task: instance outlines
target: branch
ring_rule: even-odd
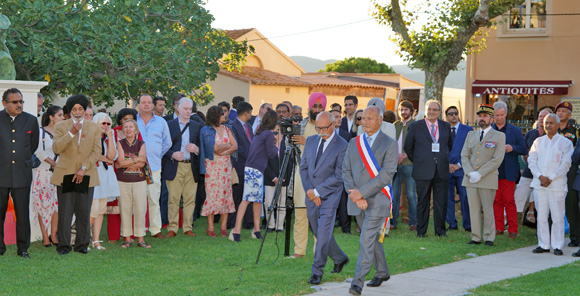
[[[409,36],[408,29],[400,9],[399,0],[391,0],[391,9],[387,11],[389,17],[391,21],[391,26],[394,32],[400,35],[404,42],[412,46],[413,42]]]

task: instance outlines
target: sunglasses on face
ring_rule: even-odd
[[[10,103],[15,105],[20,104],[24,104],[24,100],[17,100],[13,101],[9,101],[6,103]]]
[[[107,125],[105,126],[109,126],[112,124],[108,122],[103,122],[101,123],[103,126]]]
[[[278,135],[280,133],[278,131],[274,131],[273,133],[274,135]]]
[[[362,117],[357,117],[356,120],[362,120]]]
[[[457,116],[458,114],[458,112],[448,112],[447,115],[450,116]]]

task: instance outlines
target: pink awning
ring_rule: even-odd
[[[472,94],[481,94],[486,95],[486,94],[509,95],[564,95],[568,93],[568,88],[574,83],[570,80],[547,81],[535,81],[513,80],[475,80],[472,85]]]

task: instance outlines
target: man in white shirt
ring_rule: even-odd
[[[536,139],[533,144],[530,150],[528,160],[528,165],[533,175],[533,179],[530,185],[533,189],[534,202],[538,213],[537,222],[537,228],[538,246],[532,253],[542,253],[550,251],[550,246],[554,248],[554,255],[563,255],[562,248],[564,244],[564,226],[565,200],[567,192],[567,174],[571,164],[571,157],[574,149],[572,143],[566,138],[558,133],[558,128],[560,121],[559,117],[555,114],[549,114],[544,119],[544,128],[547,135]],[[548,214],[551,214],[552,222],[552,227],[550,233],[548,222]]]

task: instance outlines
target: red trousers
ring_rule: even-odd
[[[507,230],[511,233],[516,233],[516,235],[518,231],[517,216],[517,210],[514,197],[515,191],[515,182],[503,179],[499,179],[498,184],[498,189],[496,192],[495,199],[493,204],[495,221],[496,230],[504,232],[505,228],[504,215],[504,209],[506,214],[509,229]]]

